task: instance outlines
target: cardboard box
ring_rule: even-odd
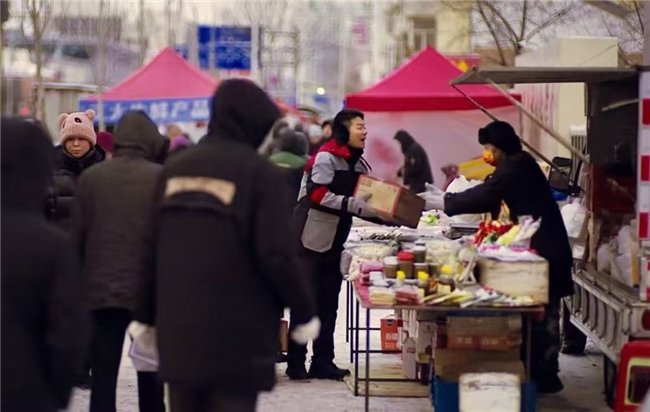
[[[436,375],[445,380],[451,382],[458,382],[461,375],[469,373],[510,373],[516,375],[523,381],[525,381],[525,369],[523,361],[504,361],[500,362],[488,361],[484,362],[480,362],[468,364],[460,364],[450,365],[440,368],[436,368]]]
[[[411,228],[417,228],[425,205],[425,200],[412,193],[407,189],[394,183],[364,175],[359,177],[356,189],[354,195],[371,194],[368,205],[375,210],[395,222]]]
[[[417,356],[416,341],[412,338],[407,338],[402,344],[402,371],[405,377],[409,379],[417,379],[417,364],[416,360]]]
[[[507,316],[482,316],[478,317],[470,316],[451,316],[448,318],[447,331],[450,334],[459,334],[481,336],[493,336],[512,335],[520,333],[522,329],[522,320],[520,314]]]
[[[486,352],[471,350],[436,349],[434,350],[434,362],[436,375],[445,368],[451,366],[474,364],[484,362],[505,362],[520,361],[521,359],[519,346],[509,351],[503,352]]]
[[[492,288],[499,292],[513,296],[530,296],[538,303],[548,303],[549,297],[549,275],[548,262],[544,260],[529,262],[519,261],[504,261],[478,257],[479,279],[477,279],[482,286]]]
[[[381,319],[380,323],[381,343],[381,349],[384,351],[392,351],[399,352],[398,342],[399,340],[398,319],[393,315],[388,315]]]
[[[434,345],[437,326],[435,322],[418,322],[417,343],[417,363],[430,363],[432,359]]]
[[[281,320],[279,335],[281,347],[281,351],[285,353],[288,352],[288,321],[284,319]]]
[[[521,334],[506,335],[500,336],[479,336],[471,334],[453,334],[448,331],[447,338],[447,348],[450,349],[471,350],[490,351],[508,351],[521,345],[522,341]]]

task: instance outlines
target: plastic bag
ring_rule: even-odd
[[[587,210],[582,204],[575,202],[577,203],[571,203],[564,205],[561,209],[561,213],[569,238],[573,238],[576,239],[580,237],[587,215]]]
[[[128,328],[128,332],[132,339],[132,343],[129,352],[129,356],[133,363],[135,369],[139,372],[156,372],[159,366],[157,345],[156,342],[156,331],[153,327],[136,322],[131,322]]]
[[[464,176],[461,175],[452,181],[447,188],[446,193],[458,193],[463,192],[469,189],[482,184],[482,182],[477,180],[469,180]],[[483,219],[483,214],[467,214],[465,215],[459,215],[451,217],[452,223],[461,223],[476,224],[480,223]]]
[[[602,272],[609,273],[611,270],[611,264],[613,257],[609,243],[605,243],[600,246],[597,251],[596,261],[597,271]]]
[[[631,227],[629,225],[625,225],[619,230],[617,238],[618,240],[618,253],[621,255],[630,255],[632,246],[631,244],[633,240],[632,235]]]

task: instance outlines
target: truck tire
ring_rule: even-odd
[[[603,355],[604,389],[605,387],[605,399],[608,406],[613,409],[614,407],[615,397],[617,385],[618,373],[618,367],[616,363],[612,361],[605,355]]]

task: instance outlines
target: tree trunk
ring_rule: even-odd
[[[34,117],[40,121],[44,121],[45,117],[44,113],[45,109],[44,94],[44,85],[42,73],[43,61],[42,41],[43,31],[41,17],[41,12],[35,1],[32,4],[33,9],[30,11],[32,15],[32,19],[35,60],[36,67],[35,80],[36,85],[34,111]]]

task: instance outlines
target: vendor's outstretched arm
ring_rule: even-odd
[[[444,196],[444,211],[448,216],[452,216],[462,214],[473,214],[492,213],[498,209],[508,189],[513,188],[513,176],[505,170],[498,170],[486,179],[484,183],[459,193],[449,193]]]

